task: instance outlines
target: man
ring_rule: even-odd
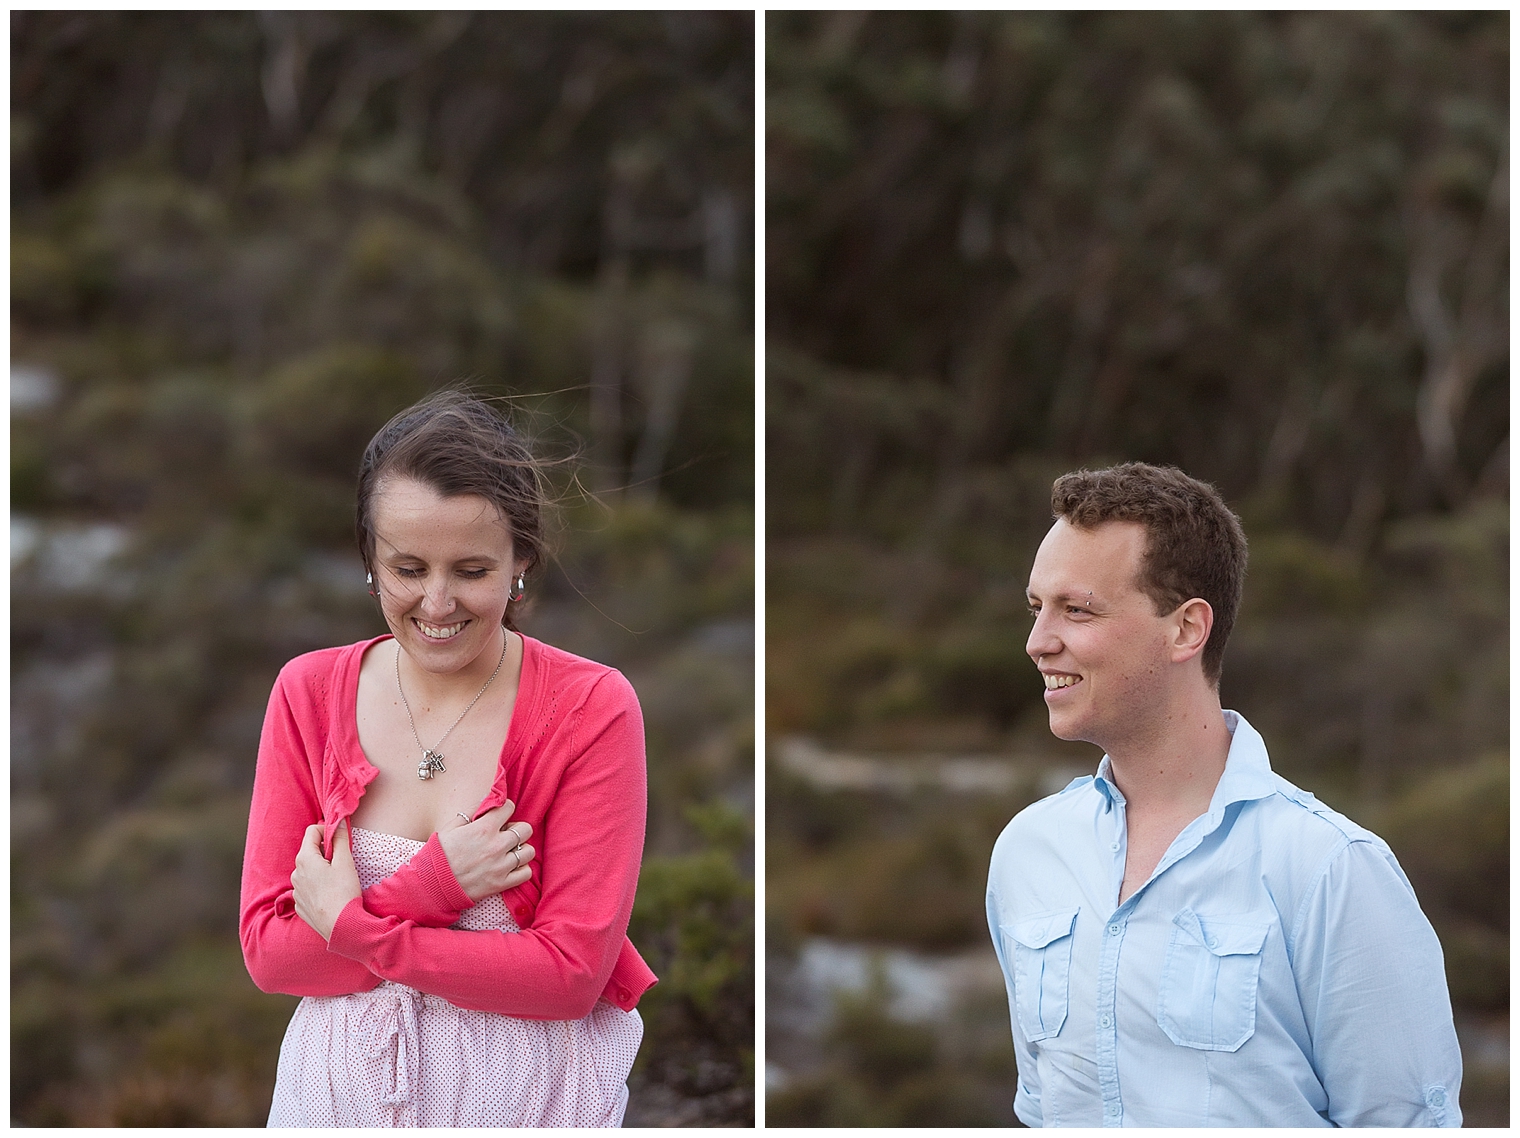
[[[1029,1126],[1458,1126],[1461,1067],[1438,942],[1394,856],[1380,839],[1271,772],[1263,740],[1240,715],[1221,708],[1218,685],[1225,645],[1239,605],[1247,548],[1239,522],[1213,488],[1170,468],[1131,464],[1058,478],[1051,497],[1056,520],[1037,552],[1027,592],[1034,623],[1026,648],[1044,678],[1050,728],[1059,738],[1092,742],[1106,750],[1097,771],[1021,812],[1003,831],[992,856],[987,899],[990,930],[1006,978],[1019,1074],[1015,1113]]]

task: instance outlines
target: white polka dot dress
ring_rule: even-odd
[[[282,1044],[269,1127],[620,1127],[629,1097],[626,1082],[644,1032],[639,1015],[600,999],[587,1017],[576,1021],[538,1021],[461,1008],[407,986],[385,981],[372,991],[336,997],[305,997],[297,1008]],[[407,838],[353,828],[352,850],[362,887],[367,888],[408,862],[425,844]],[[453,928],[519,930],[499,895],[490,895],[464,913]]]

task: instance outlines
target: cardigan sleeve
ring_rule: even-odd
[[[261,734],[241,879],[239,931],[246,966],[255,984],[263,991],[305,996],[342,995],[373,989],[380,980],[361,964],[330,952],[322,937],[296,914],[290,878],[306,827],[323,819],[315,778],[322,765],[321,715],[299,715],[292,703],[293,690],[301,685],[289,664],[274,685]]]
[[[414,856],[390,875],[366,889],[362,893],[364,909],[378,916],[393,917],[426,926],[445,927],[454,923],[474,903],[459,885],[435,832]]]
[[[418,922],[371,912],[364,897],[350,902],[336,920],[329,945],[332,954],[379,976],[441,997],[461,1007],[539,1020],[572,1020],[587,1016],[605,989],[624,942],[639,870],[645,828],[646,778],[642,716],[634,692],[619,672],[607,672],[592,685],[568,731],[570,753],[540,830],[534,834],[542,877],[542,894],[531,927],[516,933],[426,927]]]

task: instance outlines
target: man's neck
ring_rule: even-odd
[[[1195,687],[1169,702],[1165,710],[1152,718],[1150,731],[1138,732],[1107,751],[1112,765],[1112,778],[1127,801],[1127,812],[1133,820],[1135,814],[1182,817],[1186,822],[1206,812],[1225,766],[1231,740],[1216,689]]]

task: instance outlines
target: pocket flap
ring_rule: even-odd
[[[1047,912],[1027,917],[1012,924],[1003,926],[1008,935],[1019,944],[1031,949],[1041,949],[1054,941],[1071,934],[1079,908]]]
[[[1223,956],[1260,953],[1273,922],[1271,918],[1252,915],[1213,917],[1198,914],[1189,909],[1183,909],[1174,918],[1173,923],[1186,932],[1198,943],[1217,956]]]

